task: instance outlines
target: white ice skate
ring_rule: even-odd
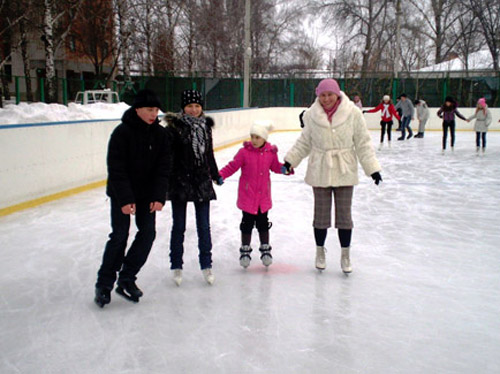
[[[317,246],[316,249],[316,264],[315,262],[316,267],[318,270],[322,270],[326,269],[326,253],[327,251],[325,247],[323,246]]]
[[[173,278],[174,283],[178,286],[180,286],[182,282],[182,269],[175,269],[173,273],[174,273]]]
[[[239,262],[240,260],[240,264],[243,268],[247,268],[250,264],[251,260],[251,256],[250,255],[252,251],[252,248],[248,245],[243,245],[240,249],[240,257]]]
[[[261,253],[261,260],[263,264],[263,265],[267,267],[271,265],[273,260],[271,253],[272,248],[271,246],[267,244],[262,244],[259,249]]]
[[[213,274],[212,275],[212,270],[211,268],[207,268],[202,270],[203,274],[203,275],[205,279],[208,284],[213,285],[215,281],[215,278]]]
[[[343,247],[345,248],[341,248],[341,265],[342,271],[346,274],[352,273],[352,269],[350,261],[350,247]]]

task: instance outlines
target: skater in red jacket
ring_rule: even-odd
[[[381,111],[381,123],[380,121],[381,129],[380,148],[382,147],[384,140],[384,136],[387,129],[388,142],[390,146],[391,139],[391,132],[393,123],[392,116],[396,117],[396,119],[401,120],[401,119],[392,102],[388,95],[384,95],[381,103],[376,107],[370,110],[364,110],[363,113],[373,113]]]

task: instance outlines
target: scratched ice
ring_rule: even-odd
[[[314,243],[312,233],[312,189],[303,183],[306,163],[301,164],[292,178],[274,174],[271,241],[275,261],[268,271],[264,270],[255,251],[250,269],[243,270],[238,263],[240,213],[235,206],[238,176],[228,179],[223,187],[217,187],[218,199],[211,208],[215,281],[212,287],[204,283],[197,263],[196,234],[192,211],[190,207],[186,244],[184,282],[179,289],[172,281],[167,257],[171,223],[169,206],[158,215],[157,240],[137,283],[146,293],[139,304],[132,304],[112,293],[112,303],[101,310],[92,302],[95,277],[109,229],[109,204],[101,188],[0,218],[1,247],[0,252],[0,373],[8,373],[440,373],[500,373],[500,133],[490,133],[487,153],[482,158],[475,155],[474,132],[458,132],[455,153],[440,155],[440,132],[427,132],[425,139],[398,142],[377,152],[383,168],[384,183],[378,188],[366,176],[355,190],[354,209],[353,274],[346,278],[339,268],[340,251],[334,231],[329,234],[326,272],[320,273],[314,269]],[[279,146],[281,159],[299,132],[272,134],[269,141]],[[238,146],[216,153],[220,167],[231,159]],[[252,247],[259,247],[255,236]],[[379,134],[372,132],[375,142]]]

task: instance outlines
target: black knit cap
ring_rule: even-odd
[[[133,108],[150,107],[156,107],[161,109],[161,104],[160,100],[154,91],[153,91],[149,89],[143,89],[139,91],[138,91],[134,99],[132,106]]]
[[[203,107],[204,104],[203,99],[201,93],[195,90],[186,90],[182,92],[181,101],[181,106],[183,110],[187,105],[194,103],[201,105]]]

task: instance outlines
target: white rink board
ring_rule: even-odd
[[[0,209],[106,179],[106,161],[107,145],[110,133],[120,121],[118,119],[109,121],[84,121],[62,122],[49,124],[45,123],[34,124],[28,127],[0,127],[0,177],[2,181],[0,185]],[[275,130],[300,130],[298,115],[305,108],[280,108],[266,108],[213,111],[206,114],[214,118],[216,125],[214,132],[214,146],[218,147],[230,144],[248,138],[250,127],[255,120],[267,120],[272,122]],[[369,128],[373,130],[379,129],[380,113],[364,114]],[[431,108],[431,117],[426,128],[439,130],[442,122],[435,114],[438,108]],[[492,129],[499,129],[500,108],[492,109],[494,122]],[[473,124],[457,119],[457,129],[469,130],[473,128]],[[474,112],[474,108],[460,108],[461,112],[467,116]],[[417,121],[412,121],[412,128],[417,129]]]

